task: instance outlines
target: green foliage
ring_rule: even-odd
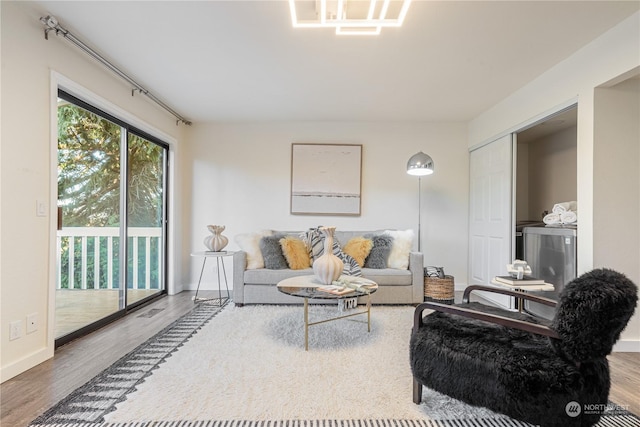
[[[120,176],[122,135],[127,132],[118,125],[97,115],[72,104],[63,104],[58,109],[58,190],[59,204],[63,209],[63,226],[88,227],[120,226]],[[162,148],[136,135],[128,134],[128,168],[127,172],[128,210],[128,226],[141,227],[160,226],[162,218],[162,196],[164,164]]]
[[[149,227],[153,226],[161,227],[163,215],[162,209],[163,203],[163,175],[164,167],[163,148],[151,143],[136,135],[129,135],[128,168],[128,216],[129,226],[138,227]]]
[[[58,108],[58,203],[62,208],[62,227],[120,227],[121,172],[123,135],[127,135],[127,227],[161,227],[163,217],[164,149],[139,136],[129,133],[121,126],[73,104],[62,101]],[[61,246],[61,288],[81,288],[81,238],[62,238]],[[87,266],[88,288],[94,288],[95,244],[99,245],[98,279],[100,288],[107,288],[107,237],[87,239]],[[135,261],[129,253],[127,282],[131,288],[134,262],[141,267],[138,276],[140,287],[144,287],[145,277],[146,247],[142,244]],[[158,251],[162,250],[157,239],[152,239],[150,254],[151,270],[151,287],[157,289],[160,285],[160,267],[158,263]],[[119,238],[113,238],[113,288],[119,288]],[[69,267],[71,256],[74,260],[73,283],[69,283]],[[74,239],[73,253],[70,252],[70,239]],[[129,238],[130,246],[134,238]]]
[[[120,143],[121,127],[92,113],[71,104],[58,107],[58,191],[59,203],[63,208],[63,226],[84,227],[119,226],[120,195]]]

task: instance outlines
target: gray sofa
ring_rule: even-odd
[[[241,250],[234,253],[233,258],[233,299],[235,304],[239,306],[246,304],[301,304],[303,299],[283,294],[277,290],[276,286],[279,281],[290,277],[306,275],[312,275],[314,271],[310,268],[301,270],[260,268],[254,269],[246,269],[247,254]],[[409,256],[409,269],[386,268],[382,269],[362,268],[362,276],[378,283],[378,290],[370,296],[373,304],[417,304],[424,301],[424,286],[423,253],[411,252]],[[350,238],[374,232],[360,231],[335,231],[335,238],[342,244],[346,243]],[[322,303],[322,300],[313,300],[312,303]]]

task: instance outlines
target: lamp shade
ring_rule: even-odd
[[[420,176],[429,175],[434,172],[434,162],[430,156],[420,151],[412,156],[407,163],[407,173],[411,175]]]

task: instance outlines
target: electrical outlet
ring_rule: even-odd
[[[23,328],[22,324],[22,320],[18,320],[10,322],[10,333],[9,340],[14,340],[20,338],[22,335],[22,328]]]
[[[38,329],[38,313],[32,313],[27,316],[26,333],[29,334],[37,331]]]

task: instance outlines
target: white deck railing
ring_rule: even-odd
[[[67,227],[57,231],[57,289],[67,288],[71,289],[75,287],[76,277],[80,273],[80,289],[120,289],[119,280],[114,280],[114,268],[119,262],[118,257],[119,227]],[[129,289],[152,289],[152,240],[156,240],[154,245],[157,259],[156,265],[160,268],[163,264],[161,247],[162,227],[129,227],[129,231],[131,259],[138,262],[132,262],[130,266],[132,270],[132,281],[129,285]],[[102,264],[106,264],[106,281],[101,279]],[[80,261],[78,266],[76,260],[76,247],[80,244]],[[93,243],[93,255],[89,256],[88,243],[91,239]],[[106,241],[106,254],[101,254],[101,242]],[[145,255],[142,261],[139,257],[141,244],[141,240]],[[63,269],[63,253],[65,253],[69,264]],[[140,280],[140,269],[144,269],[144,281]],[[89,262],[93,262],[93,272],[89,271]],[[67,245],[65,250],[63,243]]]

